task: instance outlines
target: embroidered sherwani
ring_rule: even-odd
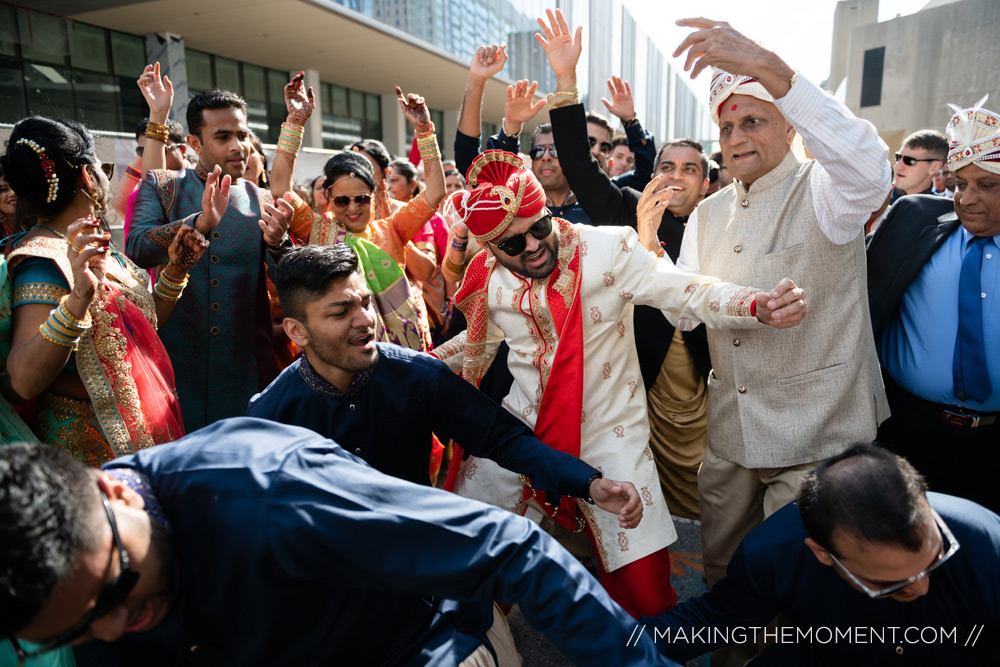
[[[636,530],[621,530],[616,515],[596,510],[584,501],[576,504],[592,533],[603,568],[610,572],[664,548],[677,538],[661,489],[650,449],[646,397],[634,344],[632,325],[633,304],[653,305],[672,314],[680,313],[715,327],[762,327],[749,313],[754,290],[678,271],[668,259],[658,259],[640,245],[637,234],[631,228],[590,227],[557,220],[560,233],[558,268],[550,277],[540,280],[522,279],[482,253],[470,266],[465,282],[478,286],[473,294],[460,302],[469,321],[469,330],[434,351],[454,369],[461,368],[468,380],[481,376],[499,343],[505,339],[510,348],[508,363],[515,382],[502,404],[534,429],[560,341],[553,319],[553,309],[568,309],[577,291],[582,324],[583,386],[582,412],[558,415],[567,430],[580,425],[580,457],[603,472],[606,478],[631,481],[642,496],[644,518]],[[458,475],[457,492],[540,519],[538,502],[522,501],[523,481],[489,461],[470,456]],[[484,346],[468,344],[477,338],[485,326]],[[552,294],[564,303],[548,303]]]
[[[270,198],[270,193],[241,178],[231,184],[228,206],[220,223],[208,236],[210,247],[189,273],[189,283],[168,322],[158,331],[172,361],[187,430],[192,431],[222,418],[245,415],[247,401],[279,374],[272,346],[270,307],[266,289],[265,264],[269,258],[258,223],[261,216],[261,201]],[[127,255],[144,269],[168,263],[167,249],[181,224],[191,225],[201,209],[205,183],[192,169],[177,172],[152,170],[140,186],[126,243]]]

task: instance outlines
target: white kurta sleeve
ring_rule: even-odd
[[[759,289],[722,282],[715,278],[682,272],[667,258],[658,259],[641,245],[635,231],[630,228],[616,228],[617,244],[613,255],[615,286],[621,285],[622,296],[636,304],[656,307],[675,320],[692,320],[704,323],[711,328],[749,328],[763,325],[750,312],[750,305]]]
[[[795,84],[785,96],[775,101],[776,106],[801,136],[806,146],[818,162],[812,173],[811,184],[815,210],[821,230],[834,243],[843,244],[851,241],[861,232],[871,213],[880,207],[889,191],[891,183],[891,167],[888,160],[888,148],[870,122],[856,117],[852,112],[816,85],[800,76]]]

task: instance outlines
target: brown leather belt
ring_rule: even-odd
[[[912,407],[923,413],[934,416],[938,416],[943,422],[957,427],[974,428],[994,425],[1000,413],[982,413],[969,410],[961,407],[935,403],[916,396],[899,387],[887,374],[883,373],[886,390],[897,395]]]

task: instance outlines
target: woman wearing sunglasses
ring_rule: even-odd
[[[333,156],[324,167],[326,177],[324,185],[329,201],[327,212],[314,220],[309,240],[310,245],[350,244],[357,254],[375,298],[381,324],[379,339],[419,350],[426,350],[432,345],[426,318],[420,323],[415,292],[404,275],[408,245],[434,214],[445,193],[445,182],[440,153],[426,104],[421,96],[412,94],[405,96],[397,86],[397,98],[407,120],[413,125],[421,158],[425,165],[425,189],[387,218],[376,218],[374,203],[376,185],[371,161],[355,151],[344,151]],[[290,117],[299,125],[305,124],[314,107],[300,80],[285,91]],[[295,160],[294,154],[278,150],[272,172],[272,193],[277,199],[290,187]]]
[[[150,294],[147,274],[114,249],[104,216],[109,192],[109,180],[97,159],[93,136],[79,123],[33,116],[15,125],[1,162],[19,199],[19,223],[29,219],[34,224],[15,241],[8,261],[13,278],[12,339],[7,364],[11,388],[18,399],[34,399],[32,407],[22,412],[40,440],[64,448],[83,462],[97,466],[116,457],[180,437],[184,432],[171,363],[156,333],[157,323],[168,319],[187,282],[187,270],[198,261],[208,243],[192,228],[186,228],[169,242],[169,260]]]

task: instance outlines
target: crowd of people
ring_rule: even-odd
[[[246,101],[217,88],[192,95],[184,128],[170,116],[174,87],[154,63],[137,79],[150,113],[136,128],[136,157],[115,188],[86,126],[33,115],[15,124],[0,162],[0,433],[0,665],[521,665],[506,619],[512,604],[577,665],[671,665],[714,650],[712,664],[991,664],[1000,658],[1000,494],[990,474],[1000,457],[1000,118],[982,105],[955,109],[948,126],[911,133],[892,159],[879,133],[778,56],[721,21],[685,19],[692,32],[676,49],[693,75],[713,67],[708,102],[721,150],[711,155],[692,137],[656,139],[639,123],[629,82],[612,75],[603,115],[583,106],[576,82],[583,37],[558,10],[540,18],[537,39],[556,78],[556,91],[536,103],[537,82],[508,85],[503,125],[480,145],[484,88],[507,64],[507,45],[483,46],[473,55],[450,162],[445,160],[424,98],[396,87],[398,103],[415,136],[412,156],[396,160],[379,140],[365,138],[333,154],[311,182],[293,178],[315,99],[300,73],[284,87],[287,114],[271,161],[248,125]],[[700,521],[707,594],[679,604],[671,582],[672,515]],[[113,244],[109,220],[125,224],[124,248]],[[521,146],[522,131],[545,110],[548,114]],[[819,640],[821,629],[851,635],[837,643]]]

